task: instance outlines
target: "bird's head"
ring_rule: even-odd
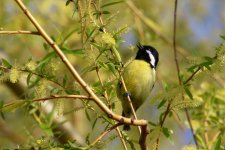
[[[142,60],[143,60],[150,64],[152,68],[156,68],[159,60],[159,55],[157,51],[154,47],[147,45],[141,45],[140,43],[136,46],[138,47],[138,51],[135,59]]]

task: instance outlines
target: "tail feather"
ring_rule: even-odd
[[[125,131],[129,131],[131,129],[130,126],[131,125],[126,125],[126,123],[123,127],[124,132]]]
[[[130,125],[125,124],[123,127],[124,132],[125,131],[129,131],[130,129]],[[123,110],[122,115],[122,116],[126,117],[126,116]]]

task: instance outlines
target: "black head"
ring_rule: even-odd
[[[154,47],[148,45],[144,45],[138,44],[137,47],[138,47],[138,51],[135,59],[147,61],[145,62],[149,63],[152,68],[156,68],[159,60],[159,55],[157,51]]]

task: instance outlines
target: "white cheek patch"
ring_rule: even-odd
[[[150,60],[150,62],[153,67],[155,67],[155,60],[156,62],[155,58],[152,53],[148,50],[145,51],[149,54]]]

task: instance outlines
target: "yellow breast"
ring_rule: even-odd
[[[150,64],[142,60],[134,60],[126,67],[125,68],[122,74],[124,81],[129,93],[131,94],[131,99],[133,104],[136,109],[144,102],[149,95],[154,84],[155,80],[155,70],[150,67]],[[125,93],[124,90],[121,89],[121,92]],[[126,99],[121,98],[124,100]]]

